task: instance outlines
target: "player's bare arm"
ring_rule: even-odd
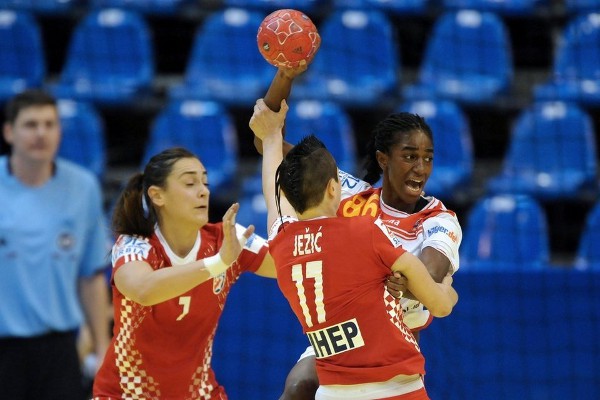
[[[264,98],[265,105],[271,110],[276,112],[280,111],[281,101],[289,98],[291,91],[293,80],[307,69],[307,64],[305,60],[302,60],[297,67],[289,68],[283,67],[279,67]],[[262,140],[255,136],[254,139],[254,144],[259,154],[262,154]],[[293,147],[290,143],[284,141],[282,149],[284,155]],[[285,138],[285,125],[282,129],[282,134]]]
[[[400,256],[392,267],[392,270],[401,272],[407,279],[408,288],[424,306],[428,308],[432,315],[436,317],[443,317],[449,315],[458,300],[458,295],[452,286],[452,277],[448,275],[439,283],[434,282],[423,263],[415,256],[407,252]]]
[[[163,268],[155,270],[146,261],[132,261],[125,264],[116,271],[114,278],[117,289],[130,299],[144,306],[151,306],[179,296],[200,284],[227,270],[235,261],[241,252],[244,244],[254,231],[254,226],[248,227],[244,233],[238,237],[235,228],[235,218],[240,205],[236,203],[231,206],[223,216],[223,228],[224,238],[219,254],[173,268]]]
[[[436,283],[441,283],[451,270],[451,264],[449,259],[442,253],[432,247],[427,247],[423,249],[419,258],[423,263],[427,269],[430,275]],[[406,288],[402,297],[408,298],[413,300],[417,300],[413,294]],[[388,285],[388,291],[396,297],[394,293],[390,289],[390,285]]]

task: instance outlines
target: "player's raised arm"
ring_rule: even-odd
[[[259,51],[266,61],[278,68],[269,88],[264,97],[264,101],[267,107],[276,112],[280,110],[281,101],[289,99],[294,79],[305,71],[314,58],[320,46],[321,39],[316,27],[309,17],[300,11],[287,9],[282,9],[274,12],[265,17],[260,26],[257,35],[257,43]],[[254,144],[258,152],[262,154],[262,141],[255,135]],[[283,153],[286,154],[292,146],[284,140],[283,145]],[[280,133],[285,137],[285,125]]]
[[[284,215],[295,216],[296,214],[294,210],[280,190],[280,210],[278,210],[275,183],[276,172],[283,159],[282,146],[283,138],[281,132],[288,109],[287,103],[283,99],[281,103],[281,108],[279,112],[275,112],[269,109],[261,98],[259,99],[254,108],[254,112],[249,124],[255,135],[263,141],[262,183],[267,209],[267,227],[271,227],[279,215],[279,211]]]

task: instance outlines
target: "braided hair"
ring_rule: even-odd
[[[430,139],[433,145],[432,130],[422,117],[416,114],[405,112],[398,112],[390,115],[376,125],[372,132],[371,138],[367,145],[367,152],[363,162],[363,166],[366,172],[363,179],[368,183],[373,184],[377,182],[381,176],[382,171],[376,157],[376,152],[379,151],[386,154],[390,154],[391,148],[400,141],[403,136],[418,131],[423,132]]]

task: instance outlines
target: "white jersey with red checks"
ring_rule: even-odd
[[[446,256],[451,264],[451,273],[455,273],[459,268],[459,248],[462,238],[462,231],[455,213],[447,209],[442,202],[434,197],[421,197],[418,205],[421,209],[411,214],[396,210],[384,203],[381,194],[382,188],[373,188],[367,183],[340,170],[340,180],[342,188],[342,199],[337,215],[348,217],[368,215],[374,218],[379,217],[402,242],[403,248],[418,257],[425,247],[432,247]],[[401,303],[404,314],[404,322],[414,331],[425,328],[432,320],[430,313],[417,301],[402,298]],[[389,302],[396,301],[393,297],[386,292]]]
[[[353,385],[387,381],[399,375],[415,375],[424,374],[424,359],[415,338],[383,296],[385,279],[391,272],[390,266],[405,252],[398,240],[379,219],[367,217],[350,218],[319,218],[288,223],[278,220],[271,229],[270,252],[275,262],[279,287],[286,298],[308,337],[315,351],[317,372],[320,385]]]
[[[112,284],[114,311],[114,326],[112,342],[102,365],[95,378],[94,398],[103,399],[199,399],[227,399],[225,391],[216,381],[211,365],[213,338],[230,289],[244,271],[256,271],[261,264],[268,250],[265,240],[254,234],[247,242],[237,261],[224,273],[199,285],[177,297],[152,306],[143,306],[126,297]],[[130,261],[145,261],[154,269],[172,268],[217,254],[223,240],[222,223],[205,225],[199,232],[195,246],[186,258],[178,257],[168,246],[158,229],[150,238],[121,235],[112,249],[113,275],[119,268],[127,268]],[[245,229],[236,225],[238,232]]]

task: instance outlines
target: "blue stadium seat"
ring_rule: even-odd
[[[428,7],[433,0],[353,0],[333,0],[334,6],[339,9],[376,9],[398,15],[420,15],[425,13]]]
[[[229,105],[252,106],[256,100],[264,95],[275,73],[275,68],[265,61],[258,51],[256,37],[258,28],[264,17],[263,13],[235,8],[229,8],[211,14],[195,35],[192,52],[188,62],[183,84],[175,86],[170,91],[171,98],[184,99],[215,100]]]
[[[581,15],[573,18],[569,23],[559,41],[555,59],[553,76],[550,81],[535,88],[534,93],[536,100],[560,100],[577,102],[584,105],[600,106],[600,12]]]
[[[539,198],[574,198],[588,191],[596,192],[597,184],[597,162],[595,136],[591,118],[576,105],[562,102],[544,102],[534,104],[522,112],[517,119],[512,131],[508,153],[505,157],[503,168],[500,174],[489,181],[489,190],[495,193],[523,193]]]
[[[0,102],[4,102],[11,97],[27,88],[42,86],[46,73],[46,66],[40,30],[38,23],[29,13],[5,10],[0,10]]]
[[[420,115],[424,118],[433,131],[434,151],[434,162],[433,172],[425,187],[425,193],[441,198],[453,197],[463,187],[469,183],[473,170],[473,150],[472,139],[468,120],[464,112],[456,103],[446,100],[421,100],[406,103],[397,108],[397,111],[405,111]]]
[[[93,105],[86,103],[65,99],[58,99],[58,109],[60,118],[62,134],[62,138],[58,153],[59,157],[65,158],[91,170],[100,180],[104,176],[106,164],[106,146],[104,125],[102,118]]]
[[[574,14],[586,12],[592,12],[600,10],[600,0],[565,0],[565,5],[567,12]]]
[[[193,2],[190,0],[89,0],[89,5],[95,9],[116,8],[132,10],[145,14],[152,15],[171,15],[181,10],[183,6]]]
[[[487,11],[499,14],[499,15],[520,16],[532,16],[542,6],[547,6],[549,1],[547,0],[442,0],[444,8],[447,10],[453,10],[470,9],[480,11]]]
[[[326,6],[329,0],[222,0],[223,5],[226,7],[237,7],[245,9],[253,9],[271,12],[280,9],[294,9],[309,13],[318,10],[321,6]]]
[[[322,23],[319,29],[322,39],[320,48],[307,72],[298,78],[294,88],[294,98],[303,99],[330,100],[338,102],[345,106],[374,107],[383,102],[395,100],[398,91],[400,68],[400,57],[398,51],[398,43],[392,24],[385,14],[378,11],[346,10],[338,11],[330,14]]]
[[[503,21],[495,13],[464,10],[456,12],[448,12],[439,17],[428,40],[425,56],[421,66],[417,84],[405,87],[404,96],[408,99],[429,99],[435,97],[445,98],[467,104],[483,104],[492,103],[511,88],[513,76],[512,51],[507,29]]]
[[[249,191],[243,193],[239,200],[240,207],[236,219],[238,223],[244,226],[255,225],[255,233],[266,239],[268,237],[267,226],[267,210],[266,205],[262,191],[254,192],[256,191]]]
[[[238,162],[238,150],[237,135],[233,120],[223,106],[215,102],[190,100],[170,102],[157,117],[152,127],[145,149],[142,165],[145,165],[152,156],[170,147],[181,146],[186,148],[198,156],[207,170],[209,183],[214,193],[232,183]]]
[[[143,17],[136,12],[116,9],[106,9],[89,13],[76,27],[66,57],[66,64],[62,72],[58,83],[53,89],[57,97],[71,98],[88,101],[104,105],[130,105],[150,94],[154,73],[153,54],[149,27]]]
[[[290,104],[290,109],[286,118],[286,141],[295,144],[308,134],[315,134],[325,145],[335,158],[340,169],[350,173],[356,173],[356,153],[354,133],[350,116],[336,103],[306,100]]]
[[[532,269],[541,269],[548,265],[549,259],[549,235],[545,212],[536,200],[526,195],[501,195],[481,199],[474,205],[469,214],[460,252],[461,262],[461,269],[521,270]]]
[[[29,12],[42,15],[55,15],[66,14],[74,11],[75,8],[83,4],[83,0],[0,0],[0,9],[4,9],[17,10]]]
[[[600,270],[600,202],[597,202],[586,218],[586,223],[581,237],[575,264],[576,269],[591,269]]]

